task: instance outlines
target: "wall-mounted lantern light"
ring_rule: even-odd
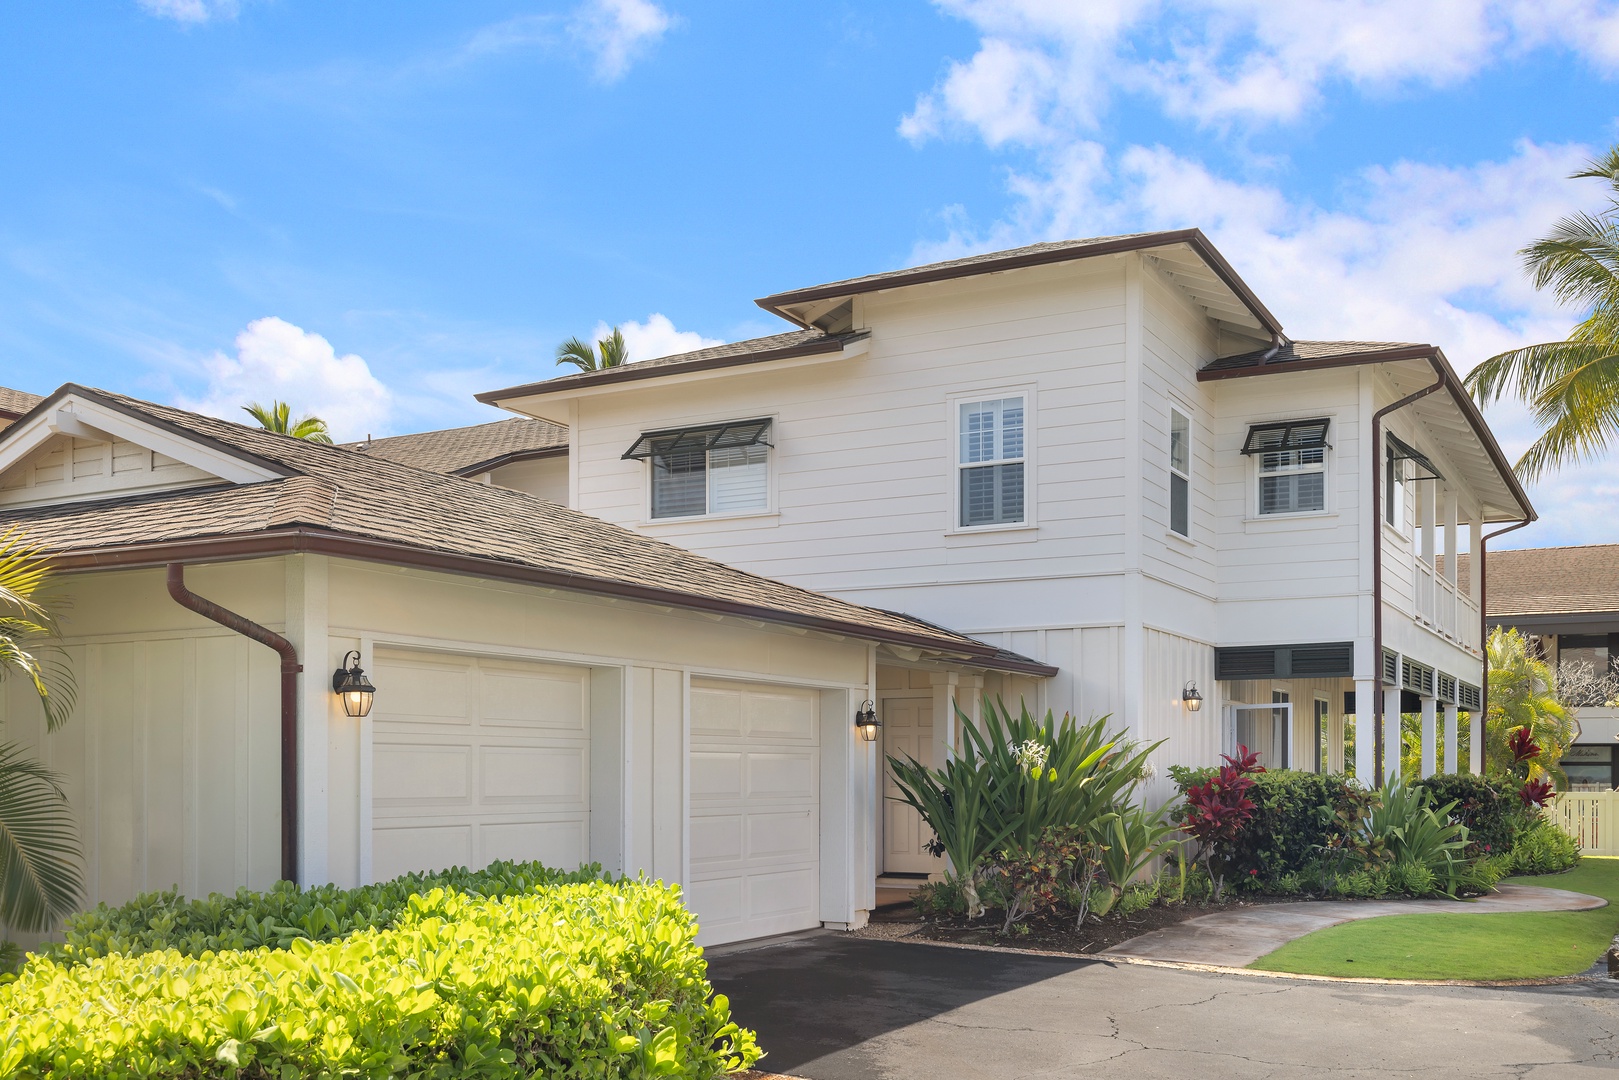
[[[881,725],[872,700],[867,699],[855,714],[855,723],[865,741],[870,742],[876,741]]]
[[[370,683],[360,665],[360,652],[352,651],[345,654],[343,664],[348,665],[352,656],[352,666],[339,666],[334,674],[332,682],[333,690],[341,699],[345,713],[350,717],[366,717],[371,709],[376,688]]]
[[[1187,684],[1183,690],[1182,701],[1188,711],[1195,713],[1201,710],[1203,700],[1203,696],[1198,689],[1194,681]]]

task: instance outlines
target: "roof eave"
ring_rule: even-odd
[[[1191,246],[1221,281],[1234,293],[1265,330],[1277,336],[1282,333],[1281,324],[1199,229],[1195,228],[1122,238],[1086,246],[1029,253],[960,266],[897,272],[863,284],[836,283],[780,293],[756,299],[757,306],[799,325],[805,324],[786,309],[791,305],[1006,271],[1184,244]]]
[[[569,454],[569,448],[566,444],[560,446],[511,452],[455,469],[449,471],[449,475],[467,478],[480,475],[511,464]]]
[[[967,666],[1049,677],[1056,675],[1058,669],[1034,661],[998,656],[994,647],[977,642],[878,629],[856,623],[529,566],[503,560],[459,554],[323,529],[291,526],[246,534],[136,543],[78,550],[50,556],[51,567],[62,573],[147,568],[171,563],[203,560],[212,562],[235,561],[298,553],[325,554],[418,569],[505,580],[538,586],[693,610],[801,628],[842,637],[918,648],[960,659]]]

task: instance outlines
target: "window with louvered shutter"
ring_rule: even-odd
[[[1021,396],[961,403],[958,416],[959,526],[966,527],[1020,523],[1026,519],[1025,494],[1025,426],[1026,398]]]

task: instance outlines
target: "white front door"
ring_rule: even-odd
[[[932,766],[934,754],[933,705],[931,697],[915,698],[885,698],[882,703],[882,742],[884,762],[883,839],[882,872],[887,873],[931,873],[945,870],[944,862],[927,851],[925,845],[933,839],[933,834],[916,811],[903,798],[887,761],[890,756],[903,760],[913,758],[923,765]]]
[[[379,647],[373,664],[377,685],[389,688],[386,696],[379,693],[372,716],[372,789],[371,879],[380,882],[410,871],[432,871],[458,865],[478,869],[497,859],[537,860],[551,867],[573,870],[587,859],[589,849],[588,668]]]
[[[1244,746],[1259,757],[1259,764],[1268,769],[1294,768],[1293,707],[1291,703],[1280,702],[1260,705],[1234,704],[1230,706],[1232,721],[1228,729],[1228,752],[1235,753],[1236,746]]]
[[[700,924],[699,944],[710,945],[819,927],[819,697],[816,692],[797,688],[693,679],[691,690],[690,879],[685,895]]]

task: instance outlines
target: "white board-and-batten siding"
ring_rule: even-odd
[[[18,505],[61,502],[195,486],[218,482],[217,478],[183,462],[125,440],[97,441],[60,435],[50,438],[0,478],[0,505]]]

